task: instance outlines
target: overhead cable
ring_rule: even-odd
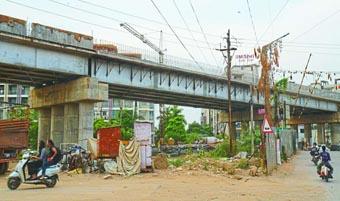
[[[202,70],[203,70],[199,63],[197,61],[193,56],[185,45],[179,37],[175,31],[169,23],[165,17],[157,6],[154,2],[153,0],[150,0],[160,15],[166,23],[171,31],[172,31],[178,40],[185,50],[189,56],[201,69]]]
[[[180,16],[188,31],[191,35],[192,39],[195,41],[196,45],[196,46],[200,52],[202,57],[203,57],[206,63],[208,63],[207,59],[204,54],[201,48],[198,46],[197,41],[193,34],[194,33],[190,30],[189,26],[184,17],[182,14],[182,13],[176,3],[176,0],[173,0],[173,4],[174,4]]]
[[[215,61],[216,65],[218,66],[217,60],[215,56],[212,51],[212,50],[208,41],[205,33],[202,27],[198,17],[197,12],[196,12],[192,3],[191,0],[189,0],[190,5],[193,12],[195,16],[197,22],[203,35],[206,42],[210,50],[210,52]]]

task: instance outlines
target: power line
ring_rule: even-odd
[[[197,41],[189,27],[189,26],[184,17],[182,14],[182,13],[176,3],[176,0],[173,0],[173,4],[174,4],[180,16],[188,31],[189,32],[190,32],[192,39],[196,42],[196,46],[200,51],[201,54],[205,61],[206,62],[208,63],[207,59],[204,54],[201,48],[198,46]]]
[[[52,11],[39,8],[34,7],[24,4],[10,0],[5,0],[5,1],[28,8],[42,12],[53,15],[61,17],[67,19],[79,22],[86,24],[95,26],[100,27],[106,29],[112,30],[124,33],[122,30],[113,28],[114,27],[109,27],[107,26],[94,23],[89,22],[87,21],[72,17],[60,14]]]
[[[18,5],[24,7],[34,10],[35,10],[48,14],[64,18],[65,19],[66,19],[78,22],[85,24],[90,25],[108,30],[119,32],[124,34],[128,34],[120,29],[116,29],[116,28],[103,25],[97,23],[93,23],[88,21],[77,18],[72,17],[61,14],[51,11],[35,7],[24,4],[10,0],[4,0],[10,3]],[[170,43],[171,43],[175,45],[179,45],[178,42],[176,42],[172,40],[163,40]],[[195,47],[197,46],[189,43],[186,45],[190,46]],[[208,47],[200,46],[200,48],[205,49],[209,49]],[[158,40],[158,38],[152,37],[151,36],[148,38],[151,38],[155,40]]]
[[[250,17],[252,25],[253,30],[255,37],[257,45],[259,46],[259,43],[256,31],[255,26],[253,19],[253,18],[250,7],[249,2],[249,0],[246,0],[247,4]]]
[[[286,0],[285,4],[283,6],[279,11],[276,16],[275,16],[271,22],[267,27],[263,33],[261,35],[259,39],[260,41],[265,34],[266,34],[269,29],[273,24],[276,20],[287,5],[289,1],[290,0]]]
[[[321,20],[301,34],[297,36],[293,39],[290,41],[294,41],[304,35],[308,33],[319,26],[320,25],[324,22],[326,21],[340,12],[340,9],[337,10],[331,14]]]
[[[110,8],[103,6],[90,2],[83,0],[77,0],[85,4],[91,5],[96,7],[104,9],[109,11],[119,13],[128,16],[136,18],[142,20],[147,21],[158,24],[165,26],[167,26],[167,25],[159,21],[151,19],[141,16],[140,16],[125,12]],[[220,36],[215,34],[208,33],[206,34],[212,37],[219,38],[220,38]],[[172,27],[179,29],[186,30],[186,28],[185,27],[177,26],[176,25]],[[192,32],[201,34],[201,32],[196,30],[189,30]]]
[[[125,21],[116,18],[110,17],[112,16],[105,15],[95,12],[94,12],[90,10],[84,9],[67,4],[54,0],[48,0],[50,1],[57,4],[79,11],[89,14],[91,14],[97,16],[114,21],[120,23],[124,23]],[[129,21],[129,24],[148,30],[152,31],[153,32],[159,32],[159,30],[154,29],[144,26],[138,24],[130,23]],[[193,40],[193,39],[189,37],[182,36],[183,39],[189,40]],[[173,34],[165,32],[162,33],[172,36],[173,36]],[[205,41],[194,40],[196,42],[205,43]]]
[[[201,69],[201,70],[205,71],[203,69],[196,60],[190,52],[182,41],[177,34],[170,24],[169,24],[167,20],[160,10],[154,2],[153,0],[150,0],[158,12],[166,23],[170,29],[174,34],[183,47],[191,58]]]
[[[203,35],[206,42],[210,50],[210,52],[215,61],[216,65],[218,66],[217,60],[215,56],[212,51],[212,50],[208,41],[205,33],[202,27],[197,14],[191,1],[192,0],[189,0],[190,5],[195,16],[197,22]]]

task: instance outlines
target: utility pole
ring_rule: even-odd
[[[254,103],[253,98],[253,91],[255,83],[254,74],[254,66],[251,67],[252,73],[252,84],[250,86],[250,117],[251,121],[250,124],[251,140],[251,154],[253,155],[255,150],[254,135],[254,114],[253,107]]]
[[[235,133],[233,132],[232,123],[232,114],[231,95],[231,62],[230,45],[231,47],[230,38],[230,31],[228,28],[227,39],[227,50],[228,66],[227,70],[228,84],[228,126],[230,141],[230,154],[233,155],[234,155],[234,148],[235,144],[233,143],[237,140],[234,140],[235,136],[234,137]]]
[[[231,93],[231,62],[232,60],[231,55],[231,51],[236,50],[236,48],[231,48],[230,35],[230,29],[228,29],[226,40],[227,42],[227,47],[222,49],[222,48],[215,50],[221,51],[224,58],[228,57],[227,58],[227,74],[228,94],[228,130],[230,139],[229,140],[230,145],[229,148],[229,153],[232,155],[234,155],[236,150],[236,139],[235,132],[233,132],[232,123],[232,112]],[[223,53],[225,51],[227,51],[227,55],[226,57]]]

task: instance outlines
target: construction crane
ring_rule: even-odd
[[[163,50],[163,34],[161,30],[160,32],[160,36],[159,47],[147,39],[144,35],[140,33],[128,24],[126,23],[121,23],[120,26],[127,30],[129,32],[158,53],[159,55],[159,63],[162,64],[164,60],[164,51],[166,50]],[[159,125],[160,135],[162,139],[164,136],[164,104],[159,104],[159,107],[160,119]],[[161,144],[162,146],[163,142],[161,139]]]
[[[164,52],[161,48],[162,44],[162,32],[161,30],[160,41],[160,47],[159,47],[151,42],[151,41],[147,39],[144,35],[140,33],[135,29],[128,24],[126,23],[121,23],[120,26],[127,30],[129,32],[133,35],[139,39],[144,43],[154,50],[159,54],[159,63],[163,63],[164,56]]]

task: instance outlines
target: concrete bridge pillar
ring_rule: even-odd
[[[332,123],[331,126],[331,144],[340,144],[340,123]]]
[[[312,134],[312,128],[311,124],[304,124],[304,137],[309,146],[311,146],[313,142],[311,142]]]
[[[93,132],[94,112],[94,103],[88,102],[83,102],[79,103],[79,131],[78,140],[79,144],[83,147],[86,147],[87,145],[87,139],[93,137]]]
[[[62,143],[76,143],[87,149],[87,139],[93,136],[94,107],[94,103],[108,100],[108,85],[99,83],[95,78],[84,77],[69,82],[46,87],[33,89],[30,94],[30,104],[32,108],[38,109],[39,115],[39,122],[38,139],[46,140],[50,138],[55,142],[56,146],[58,146]]]
[[[64,105],[64,143],[78,143],[79,123],[79,107],[77,103],[69,103]]]
[[[325,132],[325,125],[323,124],[317,124],[317,140],[318,142],[316,143],[320,144],[324,144],[325,142],[325,136],[324,138]]]
[[[51,108],[40,108],[42,109],[38,109],[39,116],[38,119],[38,142],[39,140],[43,140],[45,141],[50,138],[51,122]]]
[[[51,134],[50,138],[54,141],[55,145],[59,145],[58,146],[63,142],[64,135],[64,109],[63,105],[57,105],[51,107],[51,121],[50,134]]]

